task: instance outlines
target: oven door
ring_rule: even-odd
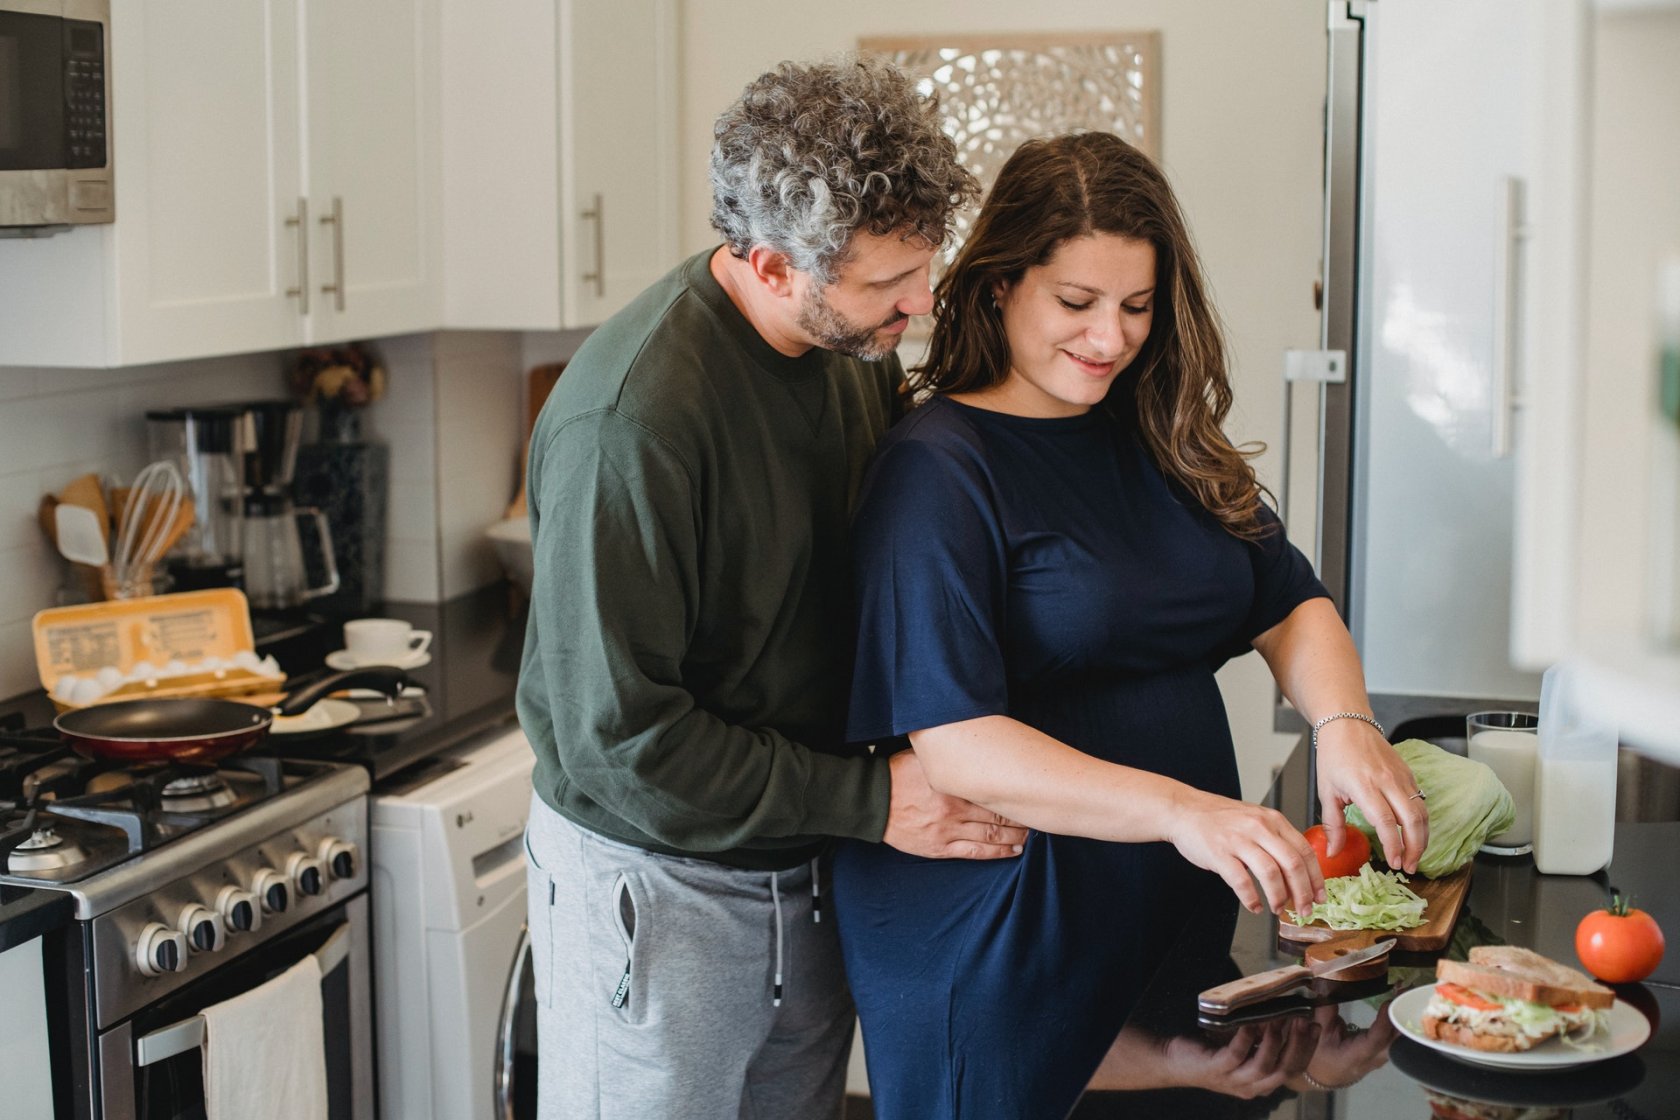
[[[364,894],[326,912],[205,976],[202,980],[141,1011],[100,1038],[102,1120],[198,1120],[205,1116],[201,1050],[205,1036],[200,1010],[254,988],[283,973],[310,952],[320,958],[330,1120],[373,1120],[373,1098],[367,906]]]

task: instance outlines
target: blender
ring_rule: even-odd
[[[174,588],[182,591],[243,584],[243,566],[246,453],[250,431],[242,410],[224,406],[164,409],[146,412],[150,459],[172,461],[183,477],[194,507],[194,521],[167,556],[166,563]]]
[[[262,401],[239,406],[250,438],[244,448],[243,551],[245,592],[253,608],[282,610],[301,606],[305,601],[334,593],[340,587],[332,539],[326,517],[318,508],[294,506],[293,481],[302,429],[302,407],[291,401]],[[305,560],[302,524],[312,525],[321,557],[322,582],[312,585]]]

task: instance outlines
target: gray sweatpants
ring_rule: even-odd
[[[549,1120],[839,1120],[855,1014],[845,981],[832,913],[814,922],[810,865],[778,873],[735,870],[709,861],[663,856],[612,841],[575,826],[534,796],[527,831],[529,921],[538,1006],[539,1118]],[[778,947],[782,985],[777,1005]]]

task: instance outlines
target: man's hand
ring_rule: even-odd
[[[901,851],[928,858],[998,859],[1019,855],[1027,837],[1027,830],[984,808],[967,801],[939,793],[930,787],[914,750],[902,750],[890,758],[890,806],[883,842]]]

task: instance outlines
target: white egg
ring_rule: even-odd
[[[118,687],[123,681],[123,674],[114,666],[105,666],[98,670],[95,678],[103,689],[108,692]]]
[[[225,664],[224,660],[220,656],[212,655],[201,660],[198,664],[200,669],[204,671],[212,671],[223,668]]]
[[[78,679],[69,697],[74,704],[89,704],[96,701],[105,694],[95,679]]]
[[[259,668],[259,672],[263,675],[271,677],[278,677],[282,675],[282,671],[275,657],[271,655],[263,659]]]
[[[142,660],[135,663],[131,668],[127,676],[128,680],[144,680],[156,677],[159,669],[147,660]]]
[[[178,658],[172,658],[163,668],[160,675],[167,676],[178,676],[187,674],[191,671],[185,662]]]
[[[253,650],[240,650],[233,657],[231,661],[234,666],[255,671],[259,668],[261,662]]]
[[[58,678],[51,690],[53,696],[63,699],[70,699],[78,679],[74,674],[67,674]]]

